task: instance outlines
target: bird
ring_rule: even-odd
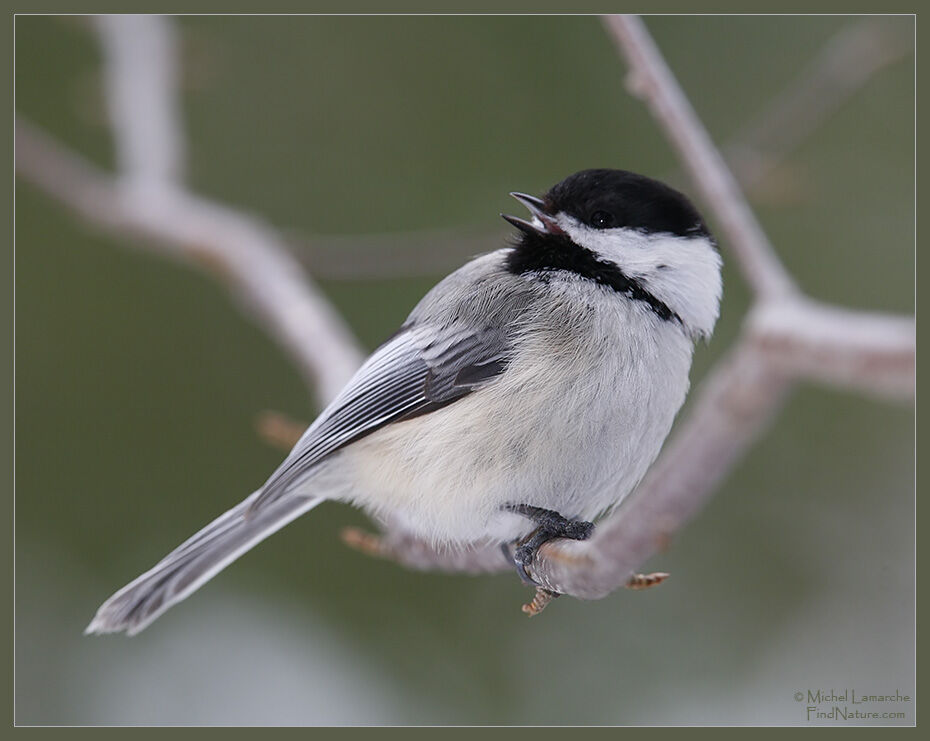
[[[620,169],[587,169],[563,179],[539,197],[518,192],[510,194],[528,210],[529,219],[500,214],[516,230],[503,247],[472,259],[430,289],[395,333],[378,347],[310,426],[265,483],[104,602],[84,632],[136,634],[261,541],[327,499],[350,503],[377,518],[391,518],[406,530],[440,548],[499,543],[522,580],[533,585],[532,566],[540,545],[556,538],[589,539],[596,519],[615,508],[638,484],[658,454],[687,395],[693,352],[699,341],[709,340],[718,317],[722,290],[721,261],[715,240],[695,206],[684,194],[653,178]]]

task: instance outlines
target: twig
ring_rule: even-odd
[[[437,570],[475,574],[512,570],[513,564],[505,558],[498,544],[483,544],[470,547],[437,549],[432,545],[407,533],[393,523],[381,534],[374,534],[355,528],[347,528],[342,531],[342,538],[345,544],[369,555],[396,561],[410,568],[418,570]]]
[[[551,601],[560,596],[558,593],[547,590],[543,588],[537,588],[531,602],[522,606],[522,611],[530,617],[533,617],[541,613]]]
[[[901,59],[911,51],[912,37],[904,37],[894,23],[885,18],[869,17],[843,27],[826,45],[790,86],[772,100],[765,110],[724,148],[730,166],[743,188],[752,189],[770,173],[780,162],[881,69]]]
[[[631,590],[638,591],[654,587],[664,582],[670,575],[664,572],[654,572],[647,574],[633,574],[627,581],[626,588]]]
[[[416,230],[394,233],[382,233],[359,235],[314,235],[309,238],[300,234],[286,235],[302,262],[312,274],[321,278],[363,280],[370,279],[385,280],[417,276],[443,276],[475,256],[498,248],[503,241],[499,228],[486,229],[464,226],[459,228]]]
[[[259,415],[256,421],[256,428],[259,436],[269,444],[282,450],[287,453],[294,447],[307,428],[307,424],[296,421],[285,415],[274,411],[265,411]]]

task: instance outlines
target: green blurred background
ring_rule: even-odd
[[[415,573],[347,550],[338,530],[366,519],[346,506],[328,503],[272,538],[137,638],[85,638],[80,634],[101,600],[261,483],[282,456],[256,437],[255,415],[269,408],[309,421],[316,411],[311,396],[284,354],[211,279],[89,229],[21,180],[16,187],[16,716],[18,724],[159,723],[296,724],[389,723],[422,724],[804,723],[796,690],[851,687],[863,693],[913,692],[914,410],[821,388],[803,387],[694,523],[647,567],[672,572],[666,585],[643,593],[620,591],[597,603],[562,599],[531,621],[518,610],[529,593],[514,575],[471,577]],[[196,191],[260,216],[285,232],[367,348],[389,335],[427,288],[471,253],[495,248],[508,233],[497,212],[513,208],[508,190],[538,192],[581,167],[623,167],[689,186],[643,105],[624,93],[624,68],[595,17],[490,18],[185,17],[177,21],[182,41],[190,184]],[[913,56],[907,51],[866,84],[753,191],[753,204],[790,270],[812,296],[854,307],[913,312]],[[851,19],[839,17],[656,17],[647,22],[716,140],[726,142],[751,121]],[[16,20],[16,111],[104,167],[113,161],[101,90],[99,49],[86,19],[20,16]],[[716,337],[695,359],[696,382],[737,333],[749,295],[725,250],[725,299]],[[912,18],[888,18],[909,49]]]

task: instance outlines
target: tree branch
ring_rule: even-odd
[[[177,47],[172,20],[166,16],[112,15],[93,17],[104,51],[104,77],[106,98],[120,173],[110,177],[27,122],[16,118],[16,169],[23,177],[82,216],[90,224],[130,240],[141,237],[152,251],[184,260],[206,270],[224,282],[287,351],[323,404],[334,397],[362,362],[362,352],[346,324],[270,227],[256,219],[188,192],[180,182],[185,150],[177,90]]]
[[[603,20],[629,64],[636,94],[642,95],[689,170],[702,196],[724,229],[725,243],[757,297],[736,343],[701,384],[686,415],[639,486],[614,514],[601,521],[592,539],[582,542],[556,541],[542,547],[530,571],[547,592],[597,599],[627,584],[631,573],[659,550],[699,510],[734,465],[766,429],[797,380],[808,379],[900,400],[913,399],[915,378],[915,332],[913,319],[827,307],[805,298],[797,291],[749,208],[733,178],[641,22],[630,16],[610,16]],[[409,567],[476,572],[510,568],[491,543],[451,554],[437,551],[405,535],[390,531],[380,538],[369,537],[363,544],[367,552],[399,561]]]
[[[799,296],[795,301],[759,302],[748,317],[748,338],[771,368],[798,380],[814,381],[895,401],[912,402],[915,396],[916,360],[916,330],[913,318],[852,310],[825,305]]]
[[[779,260],[744,197],[735,179],[675,79],[641,20],[634,16],[613,15],[602,17],[605,27],[629,66],[628,87],[632,94],[643,98],[678,153],[703,199],[718,221],[720,230],[747,280],[758,295],[766,297],[781,296],[795,291],[794,283]]]
[[[22,177],[75,212],[92,225],[135,243],[141,236],[144,245],[156,253],[176,258],[205,270],[228,285],[236,297],[242,299],[265,329],[284,347],[323,403],[334,397],[360,365],[362,354],[348,327],[269,227],[255,219],[167,184],[147,188],[137,182],[125,188],[126,181],[108,176],[85,160],[68,151],[32,125],[18,118],[16,122],[16,170]]]
[[[163,16],[143,15],[100,15],[92,18],[102,46],[105,100],[115,139],[118,167],[123,177],[132,182],[163,184],[179,183],[182,179],[185,163],[185,146],[178,93],[178,44],[172,19]]]
[[[724,157],[741,187],[749,193],[757,192],[774,170],[852,96],[885,67],[898,61],[910,52],[909,37],[902,34],[897,24],[886,18],[871,17],[848,24],[830,38],[816,57],[770,104],[723,147]],[[300,247],[299,258],[311,274],[319,278],[344,279],[363,279],[442,275],[450,271],[475,254],[487,251],[500,241],[500,233],[496,230],[460,227],[361,235],[314,235],[310,238],[298,233],[284,235],[289,243]],[[671,182],[680,179],[680,171],[666,176]],[[392,255],[389,261],[383,260],[387,250]]]
[[[639,18],[609,16],[603,22],[629,65],[632,91],[643,97],[678,153],[719,225],[724,242],[757,297],[737,342],[697,389],[687,414],[638,488],[616,512],[602,521],[590,541],[546,544],[533,565],[532,575],[551,592],[595,599],[627,584],[631,573],[665,544],[697,512],[732,467],[765,430],[796,381],[806,379],[904,401],[913,398],[915,371],[914,319],[853,311],[819,304],[801,295],[773,250],[737,185]],[[146,25],[145,20],[102,20],[97,24],[107,53],[107,95],[123,176],[108,176],[22,120],[16,123],[16,169],[23,177],[97,227],[128,237],[145,237],[151,249],[207,268],[250,304],[262,324],[284,346],[323,400],[333,397],[362,359],[347,327],[284,248],[272,229],[231,209],[190,194],[178,183],[183,167],[183,139],[175,106],[174,44],[170,25]],[[381,537],[348,530],[346,541],[370,554],[392,558],[410,567],[475,573],[512,568],[495,543],[441,552],[390,525]],[[268,435],[277,440],[293,438],[294,430],[276,420]],[[535,612],[543,608],[549,597],[535,600]]]

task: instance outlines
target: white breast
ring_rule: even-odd
[[[565,516],[589,519],[622,500],[634,488],[656,456],[686,395],[693,344],[677,324],[659,319],[642,302],[618,300],[605,289],[593,286],[583,302],[567,283],[564,293],[553,279],[553,303],[526,324],[533,329],[525,334],[507,371],[497,381],[436,412],[388,426],[346,448],[339,455],[339,467],[351,472],[351,483],[345,497],[373,512],[400,516],[415,533],[439,543],[466,543],[486,539],[511,540],[533,529],[529,520],[500,510],[506,503],[524,503],[558,511]]]

